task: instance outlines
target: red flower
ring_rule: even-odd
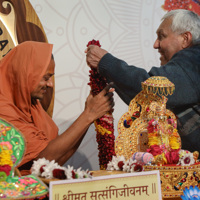
[[[143,171],[143,166],[139,164],[136,163],[134,167],[134,171],[137,172],[139,172]]]
[[[61,169],[55,169],[51,172],[53,173],[53,177],[60,179],[66,179],[65,171]]]
[[[94,40],[89,41],[87,45],[87,47],[90,45],[96,45],[100,47],[102,46],[100,44],[98,39],[97,41],[93,39]]]
[[[122,161],[121,160],[118,164],[118,167],[121,169],[119,170],[123,170],[123,168],[124,162]]]
[[[72,169],[72,178],[75,179],[76,178],[76,174]]]
[[[153,156],[160,155],[162,152],[162,150],[160,146],[158,145],[152,145],[148,150],[147,148],[147,152],[151,153]]]
[[[42,174],[44,171],[44,167],[47,165],[42,165],[40,168],[40,173]]]
[[[6,173],[7,177],[8,176],[11,170],[11,166],[7,165],[4,165],[0,166],[0,173],[2,171]]]

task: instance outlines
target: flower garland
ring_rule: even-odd
[[[99,155],[98,153],[99,159],[100,170],[105,170],[107,167],[108,162],[111,160],[113,155],[115,155],[114,144],[115,139],[114,132],[113,118],[112,113],[114,111],[111,111],[107,113],[102,117],[98,119],[94,122],[96,129],[97,135],[96,133],[96,138],[98,145]],[[95,68],[91,68],[89,78],[90,76],[90,82],[87,84],[90,85],[93,96],[97,95],[100,92],[104,89],[107,84],[105,78],[100,75]],[[87,44],[87,48],[90,45],[96,45],[100,47],[101,47],[99,41],[93,40]]]
[[[122,171],[130,173],[135,172],[140,172],[144,171],[144,165],[154,165],[154,163],[152,159],[151,160],[151,156],[153,157],[153,155],[150,156],[149,157],[150,153],[144,152],[136,152],[133,156],[133,157],[127,160],[126,161],[124,156],[113,156],[111,162],[110,160],[108,164],[106,170],[110,171],[114,171],[114,170],[118,171]],[[197,159],[198,157],[198,152],[196,152],[192,153],[186,150],[180,150],[178,153],[178,160],[177,165],[184,166],[189,166],[194,164],[199,161]],[[146,157],[145,161],[142,156],[147,155],[149,158]]]
[[[92,177],[92,173],[88,170],[85,171],[80,168],[77,169],[77,170],[72,167],[68,165],[67,167],[63,167],[59,165],[54,160],[50,161],[45,159],[46,158],[42,158],[35,161],[34,161],[32,166],[31,169],[32,174],[38,176],[49,179],[54,179],[52,178],[61,179],[69,179],[67,180],[76,179],[90,178]]]
[[[124,156],[113,156],[111,161],[109,162],[107,166],[107,170],[112,171],[114,170],[128,172],[140,172],[144,170],[143,167],[144,166],[140,163],[136,161],[138,160],[134,160],[131,158],[126,161]]]

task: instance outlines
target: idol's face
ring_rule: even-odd
[[[51,60],[48,67],[46,72],[35,89],[31,92],[31,98],[33,99],[37,99],[42,100],[44,96],[44,95],[46,92],[47,87],[53,87],[53,84],[52,77],[54,74],[55,64],[54,59],[51,59]]]
[[[174,54],[183,49],[182,45],[183,39],[183,35],[172,32],[171,28],[172,20],[173,19],[170,18],[166,19],[162,22],[157,30],[157,38],[155,42],[153,47],[156,49],[158,49],[159,54],[160,52],[160,57],[161,65],[165,65],[172,57]]]

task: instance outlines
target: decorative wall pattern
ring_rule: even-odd
[[[86,64],[84,51],[88,42],[93,39],[100,40],[101,46],[114,55],[124,60],[128,63],[144,68],[148,71],[153,66],[159,66],[159,56],[156,50],[153,49],[153,43],[156,37],[156,30],[160,23],[160,19],[166,12],[160,7],[164,4],[164,0],[85,0],[42,0],[38,1],[34,0],[29,0],[34,8],[42,24],[49,42],[55,45],[53,50],[56,64],[55,84],[55,98],[53,118],[60,129],[60,134],[73,122],[84,109],[85,100],[89,93],[89,87],[87,84],[89,81],[89,69]],[[89,130],[77,152],[67,163],[77,168],[81,165],[83,169],[99,170],[97,154],[98,154],[96,139],[96,134],[93,124]],[[117,124],[122,114],[126,113],[128,106],[121,101],[119,97],[115,93],[115,110],[114,112],[116,136],[118,135],[117,130]]]

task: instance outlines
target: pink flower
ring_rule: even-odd
[[[1,142],[0,144],[1,146],[5,146],[9,149],[11,150],[12,148],[12,144],[11,146],[10,142],[6,141],[8,142]]]

